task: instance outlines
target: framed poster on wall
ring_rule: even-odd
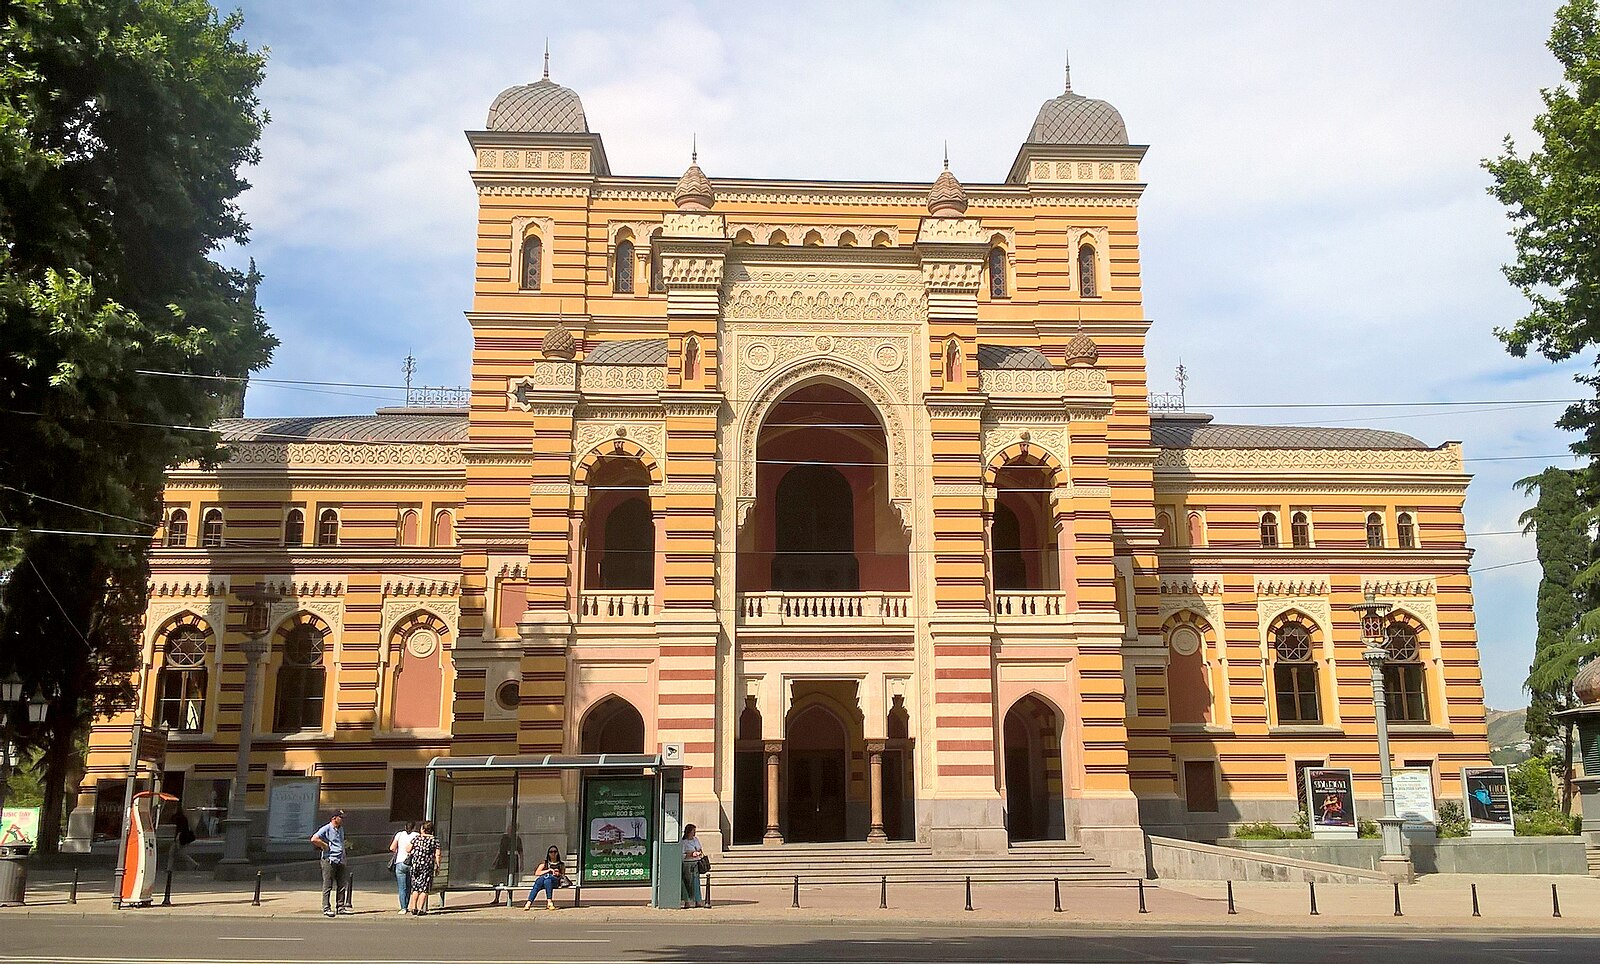
[[[1468,767],[1462,769],[1463,794],[1471,834],[1475,836],[1506,836],[1514,834],[1514,815],[1511,803],[1507,770],[1504,766],[1492,767]]]
[[[1392,770],[1392,780],[1396,815],[1403,819],[1403,829],[1408,830],[1432,829],[1438,821],[1433,790],[1432,770],[1428,768],[1405,767]]]
[[[271,779],[267,827],[269,840],[273,842],[305,842],[320,826],[318,808],[320,797],[320,777],[275,776]]]
[[[1307,768],[1305,772],[1306,796],[1305,803],[1314,837],[1327,837],[1353,838],[1357,836],[1357,821],[1354,804],[1352,772],[1348,769],[1330,768]]]
[[[582,853],[579,881],[585,886],[631,886],[651,883],[654,795],[655,780],[644,776],[589,776],[583,782],[582,807]]]

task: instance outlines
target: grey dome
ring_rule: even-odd
[[[551,81],[546,76],[535,83],[507,88],[496,97],[488,111],[486,130],[537,133],[589,133],[582,103],[576,92]]]
[[[1059,144],[1128,144],[1129,140],[1124,120],[1118,111],[1106,101],[1084,97],[1073,92],[1068,67],[1064,94],[1043,103],[1028,137],[1028,142]]]

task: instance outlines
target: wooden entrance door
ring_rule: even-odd
[[[789,796],[789,831],[786,839],[795,842],[824,842],[845,840],[845,790],[846,756],[843,750],[801,750],[793,753],[789,766],[790,789]]]

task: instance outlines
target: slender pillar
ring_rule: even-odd
[[[260,663],[266,652],[266,636],[251,635],[242,647],[245,660],[245,675],[234,783],[231,791],[227,817],[222,821],[224,829],[224,853],[220,864],[244,864],[248,862],[248,835],[250,822],[247,810],[247,789],[256,705],[258,699]]]
[[[1413,865],[1403,846],[1401,831],[1402,820],[1396,813],[1393,785],[1383,668],[1388,655],[1385,647],[1374,647],[1363,651],[1363,657],[1370,666],[1381,782],[1383,813],[1378,819],[1381,830],[1383,848],[1380,865],[1390,876],[1409,883],[1414,877]]]
[[[766,761],[766,778],[767,782],[766,803],[767,817],[763,843],[769,845],[781,845],[784,841],[779,824],[780,801],[779,794],[779,769],[783,747],[783,741],[767,741],[764,746]]]
[[[886,745],[884,741],[868,741],[865,748],[869,758],[870,824],[867,840],[871,843],[886,843],[888,839],[884,827],[883,788],[883,756]]]

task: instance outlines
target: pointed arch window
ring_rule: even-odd
[[[945,346],[944,371],[944,382],[947,387],[957,385],[962,381],[963,369],[960,347],[955,339],[950,339]]]
[[[652,232],[648,263],[649,271],[649,290],[654,293],[666,292],[666,288],[662,269],[660,252],[661,230],[658,229]]]
[[[613,279],[615,293],[630,294],[634,292],[634,272],[635,250],[631,240],[619,240],[615,246]]]
[[[273,730],[280,733],[322,729],[326,676],[323,659],[326,640],[321,630],[311,624],[300,624],[291,629],[283,639],[282,661],[279,667],[276,680]]]
[[[1373,511],[1366,517],[1366,543],[1368,549],[1380,549],[1384,547],[1384,527],[1382,514]]]
[[[166,639],[164,660],[157,684],[156,720],[178,732],[192,733],[203,731],[208,679],[206,660],[209,636],[197,627],[189,626],[174,630]]]
[[[188,512],[182,508],[173,510],[169,516],[164,544],[170,548],[186,548],[188,540]]]
[[[318,547],[336,547],[339,543],[339,533],[340,523],[338,514],[336,510],[329,508],[321,512],[318,519],[317,542]]]
[[[989,290],[990,298],[1001,299],[1009,298],[1008,275],[1008,260],[1006,251],[1002,246],[996,245],[990,249],[988,256]]]
[[[1321,722],[1317,664],[1313,658],[1313,635],[1309,626],[1296,619],[1289,619],[1273,631],[1272,643],[1274,659],[1273,676],[1279,723],[1314,724]]]
[[[1413,549],[1417,548],[1416,528],[1413,516],[1408,512],[1400,512],[1397,517],[1397,542],[1400,549]]]
[[[1174,523],[1170,513],[1163,511],[1157,515],[1157,524],[1159,531],[1159,545],[1166,547],[1176,546],[1173,529]]]
[[[1203,517],[1197,512],[1190,512],[1187,517],[1188,543],[1191,547],[1203,547],[1205,543],[1205,526]]]
[[[418,545],[419,535],[419,517],[417,511],[408,509],[401,516],[399,539],[399,544],[403,547],[413,547]]]
[[[1278,520],[1274,512],[1266,512],[1261,515],[1260,522],[1260,543],[1262,548],[1277,548],[1279,544]]]
[[[223,546],[223,512],[216,507],[205,511],[203,517],[201,539],[201,548],[219,548]]]
[[[435,515],[433,524],[432,541],[433,547],[449,547],[455,545],[455,539],[453,521],[453,514],[447,510],[440,510]]]
[[[303,545],[305,540],[305,519],[303,510],[296,508],[290,510],[285,518],[283,544],[287,547],[298,547]]]
[[[683,372],[682,377],[685,382],[691,382],[699,379],[700,363],[700,346],[698,338],[692,335],[686,338],[683,357]]]
[[[1078,266],[1081,294],[1085,298],[1099,298],[1096,257],[1096,253],[1093,245],[1085,243],[1078,248]]]
[[[521,252],[521,260],[519,276],[521,289],[535,291],[541,289],[542,275],[542,239],[536,234],[529,234],[524,237]]]
[[[1291,540],[1293,548],[1301,549],[1311,547],[1311,538],[1309,518],[1305,512],[1295,512],[1291,518]]]
[[[1419,634],[1416,627],[1404,622],[1395,621],[1390,623],[1387,633],[1388,658],[1383,667],[1385,694],[1389,720],[1399,723],[1429,723],[1426,701],[1425,670],[1419,647]]]

